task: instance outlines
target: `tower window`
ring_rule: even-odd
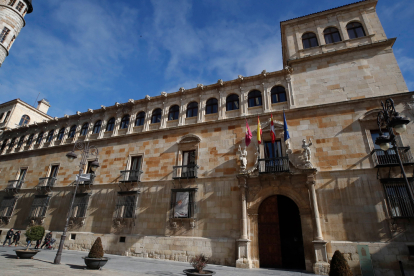
[[[84,123],[81,129],[80,137],[81,136],[85,136],[87,134],[88,130],[89,123]]]
[[[16,2],[16,0],[10,0],[8,4],[10,6],[14,6],[14,5]]]
[[[24,5],[20,0],[18,4],[16,7],[16,9],[20,12],[21,12],[24,6]]]
[[[5,40],[10,31],[7,27],[4,27],[0,35],[0,43],[3,43]]]
[[[44,133],[42,131],[38,136],[36,142],[36,144],[40,144],[42,141]]]
[[[0,114],[0,122],[1,122],[4,116],[4,112]]]
[[[350,40],[351,39],[367,36],[366,35],[361,23],[355,22],[351,22],[353,23],[350,23],[346,26]]]
[[[226,99],[226,111],[236,110],[239,109],[239,96],[236,94],[230,94]]]
[[[287,100],[285,89],[284,87],[280,86],[276,86],[271,89],[271,97],[272,103],[286,102]]]
[[[170,106],[168,118],[169,122],[171,120],[177,120],[179,116],[179,106],[177,105],[173,105],[171,108]]]
[[[262,99],[261,92],[257,90],[252,90],[254,91],[249,92],[248,97],[248,107],[262,106]]]
[[[13,37],[10,43],[9,42],[8,50],[9,50],[14,42],[16,37],[14,35]]]
[[[334,27],[329,27],[331,28],[326,28],[324,31],[324,36],[326,45],[327,44],[329,44],[342,41],[338,29]]]
[[[58,134],[57,139],[58,141],[59,139],[59,141],[63,139],[64,134],[65,130],[65,128],[61,128]]]
[[[135,126],[139,126],[144,125],[145,116],[145,112],[141,111],[142,112],[139,112],[136,118],[135,125]]]
[[[213,114],[218,112],[218,100],[215,98],[211,98],[213,99],[209,99],[206,103],[206,114]]]
[[[68,135],[68,138],[74,138],[76,130],[76,127],[78,126],[74,125],[70,128]]]
[[[187,109],[187,118],[192,117],[193,117],[197,116],[198,112],[198,103],[196,102],[190,102],[192,103],[188,104]]]
[[[55,130],[51,130],[48,134],[47,139],[46,137],[46,142],[50,143],[52,141],[54,133]]]
[[[319,46],[318,43],[317,39],[315,34],[311,32],[309,32],[302,35],[303,48],[306,49],[314,47]]]
[[[152,114],[151,121],[152,124],[156,123],[160,123],[161,121],[162,110],[159,108],[154,110],[153,110]]]
[[[29,137],[27,141],[26,145],[29,146],[32,144],[34,136],[34,133],[32,133]]]
[[[107,124],[106,131],[113,131],[115,123],[115,119],[114,117],[110,119],[109,120]]]
[[[23,115],[21,118],[20,123],[19,121],[19,126],[27,125],[30,121],[30,117],[27,115]]]
[[[99,120],[95,123],[93,130],[94,135],[95,134],[99,133],[101,128],[102,122],[103,121]]]
[[[124,116],[121,121],[120,129],[124,129],[128,128],[130,119],[130,115],[128,114]]]

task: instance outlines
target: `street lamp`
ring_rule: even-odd
[[[411,200],[414,204],[414,196],[413,192],[406,175],[403,164],[401,160],[398,148],[396,144],[396,137],[394,133],[401,134],[406,131],[406,125],[411,121],[408,119],[400,116],[398,112],[396,112],[393,99],[388,98],[385,103],[381,102],[382,110],[378,113],[377,120],[378,128],[379,126],[380,136],[376,138],[375,143],[377,145],[383,150],[386,151],[392,146],[396,154],[399,165],[401,169],[401,172],[405,180],[410,197]],[[389,136],[383,134],[382,129],[383,125],[389,134]]]
[[[79,167],[79,174],[76,180],[75,191],[74,191],[72,199],[69,210],[67,215],[65,227],[62,235],[57,253],[53,264],[60,264],[64,243],[66,238],[66,234],[69,224],[70,217],[80,180],[81,176],[83,172],[83,168],[87,165],[87,160],[91,155],[97,157],[92,163],[91,161],[90,167],[93,172],[100,166],[98,161],[98,157],[99,151],[95,146],[89,146],[89,142],[80,141],[76,141],[74,147],[72,151],[66,154],[66,156],[71,163],[79,156],[74,152],[76,149],[81,150],[81,159]]]

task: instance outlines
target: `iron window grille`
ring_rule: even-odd
[[[36,144],[40,144],[43,138],[44,133],[42,131],[38,136],[36,140]]]
[[[196,188],[192,188],[188,189],[171,189],[171,212],[170,218],[194,218],[196,210],[195,198],[195,194],[197,190]]]
[[[329,27],[324,30],[324,33],[325,43],[328,44],[334,43],[342,41],[340,34],[337,28],[333,27]]]
[[[179,107],[178,105],[174,105],[170,107],[169,112],[168,118],[169,122],[171,120],[177,120],[179,116]]]
[[[309,32],[302,35],[303,48],[306,49],[314,47],[319,46],[316,35],[314,33],[310,32]]]
[[[106,131],[113,131],[115,123],[115,118],[113,117],[110,119],[109,120],[107,124]]]
[[[16,139],[16,137],[12,138],[12,139],[9,145],[8,149],[12,149],[14,146]]]
[[[89,123],[84,123],[81,129],[81,133],[80,134],[81,136],[85,136],[87,135]]]
[[[17,201],[17,197],[4,197],[0,205],[0,217],[5,218],[10,218],[12,215]]]
[[[21,11],[24,6],[24,4],[23,3],[19,1],[18,6],[17,4],[16,8],[20,13]]]
[[[139,126],[144,125],[145,117],[145,112],[141,111],[143,112],[139,112],[136,118],[135,125],[135,126]]]
[[[135,218],[136,211],[138,199],[138,192],[134,191],[132,192],[118,192],[118,200],[116,206],[115,214],[115,218]]]
[[[46,217],[46,213],[48,208],[50,199],[51,197],[47,195],[36,195],[32,204],[29,216],[29,218],[42,218]]]
[[[30,117],[27,115],[23,115],[21,118],[20,123],[19,121],[19,126],[21,126],[29,124],[30,120]]]
[[[218,113],[218,100],[216,98],[212,98],[212,99],[207,100],[206,105],[206,114],[211,114]]]
[[[188,104],[187,109],[187,118],[194,117],[196,117],[198,113],[198,103],[196,102],[190,102],[192,103]]]
[[[248,97],[248,107],[262,106],[262,97],[261,92],[257,90],[252,90],[254,91],[249,92]]]
[[[351,22],[353,23],[350,23],[346,26],[348,33],[350,39],[352,39],[366,36],[364,29],[361,23],[355,22]]]
[[[54,133],[55,130],[51,130],[48,134],[47,139],[46,137],[46,142],[50,142],[49,143],[52,141]]]
[[[414,203],[411,199],[409,195],[408,187],[403,178],[391,178],[389,179],[381,179],[381,183],[383,184],[384,190],[386,197],[388,208],[389,215],[393,218],[414,218]],[[411,189],[414,189],[414,178],[408,178]]]
[[[74,125],[70,128],[68,135],[68,138],[74,138],[76,131],[76,127],[78,126]]]
[[[122,118],[121,122],[120,129],[124,129],[128,128],[130,120],[130,115],[126,115]]]
[[[271,97],[272,103],[286,102],[287,100],[285,88],[282,86],[276,86],[271,89]]]
[[[95,122],[93,130],[93,134],[97,134],[99,133],[101,129],[102,122],[101,120],[97,120],[99,121]]]
[[[152,114],[151,121],[152,124],[156,123],[160,123],[161,121],[162,110],[159,108],[154,110],[153,110]]]
[[[59,139],[59,141],[63,139],[64,136],[65,128],[61,128],[59,131],[57,138],[58,141]]]
[[[16,0],[10,0],[8,4],[10,6],[14,6],[14,5],[16,2]]]
[[[30,134],[32,135],[29,135],[29,137],[27,141],[26,145],[29,146],[32,144],[34,136],[34,134]]]
[[[4,27],[0,35],[0,43],[3,43],[7,37],[8,33],[9,35],[10,30],[6,27]],[[7,120],[7,115],[6,118]],[[9,112],[8,113],[9,115]]]
[[[71,211],[71,218],[85,218],[88,206],[90,195],[91,194],[83,193],[78,193],[80,194],[76,194],[76,195],[72,210]]]

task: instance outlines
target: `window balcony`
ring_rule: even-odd
[[[54,187],[57,181],[57,178],[55,177],[47,177],[43,178],[39,178],[39,183],[36,187],[36,189],[50,189]]]
[[[288,156],[284,156],[286,157],[269,158],[265,159],[259,159],[259,172],[260,174],[269,173],[279,173],[288,172],[290,171],[289,164],[289,160]]]
[[[198,166],[194,164],[193,165],[175,166],[173,168],[173,179],[183,179],[194,178],[198,178],[198,172],[199,166]]]
[[[10,192],[15,191],[13,192],[18,192],[18,190],[20,190],[24,182],[25,181],[19,180],[10,180],[7,185],[5,189],[5,190],[9,192],[10,190]]]
[[[386,151],[384,151],[380,149],[374,149],[371,153],[375,168],[384,167],[399,166],[398,160],[395,149],[391,148]],[[414,165],[414,159],[411,153],[410,148],[411,147],[398,147],[399,154],[403,165]]]
[[[141,176],[143,172],[139,170],[123,170],[125,171],[121,171],[121,176],[119,181],[122,183],[133,182],[141,182]]]

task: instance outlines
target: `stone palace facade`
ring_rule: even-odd
[[[356,275],[361,275],[359,247],[366,244],[377,275],[398,275],[400,260],[406,270],[413,270],[414,234],[413,230],[414,202],[410,202],[393,149],[383,152],[373,142],[378,135],[377,116],[382,102],[391,96],[398,112],[414,121],[414,93],[408,90],[392,50],[396,38],[387,38],[376,12],[377,0],[367,0],[281,22],[283,70],[225,81],[197,87],[126,102],[48,120],[6,131],[1,135],[0,176],[0,195],[1,239],[10,227],[24,231],[29,225],[40,224],[59,238],[64,227],[80,161],[69,162],[65,155],[73,149],[75,142],[89,143],[98,148],[100,167],[93,173],[87,164],[83,169],[92,176],[90,180],[81,182],[70,217],[70,229],[65,249],[88,250],[97,236],[101,236],[106,252],[131,256],[184,261],[199,253],[206,253],[214,263],[245,268],[266,267],[303,269],[326,275],[333,252],[338,249],[344,254]],[[409,180],[413,181],[413,158],[409,147],[414,144],[412,122],[404,134],[397,136],[400,152]],[[245,149],[246,119],[253,133],[252,143]],[[256,139],[258,115],[263,129],[263,142],[259,145]],[[291,138],[284,142],[283,111],[285,112]],[[271,143],[270,116],[273,115],[276,141]]]

